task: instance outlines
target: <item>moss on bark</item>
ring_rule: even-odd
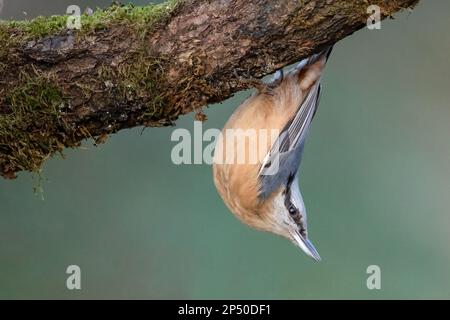
[[[318,1],[312,0],[236,0],[232,2],[217,0],[171,0],[163,4],[140,7],[129,5],[116,5],[81,17],[81,30],[66,30],[67,16],[40,17],[29,21],[0,21],[0,175],[13,179],[18,171],[38,171],[45,159],[67,147],[78,147],[83,139],[91,137],[102,143],[108,135],[122,129],[139,126],[159,126],[170,125],[182,114],[194,111],[202,118],[201,107],[225,100],[236,92],[250,87],[256,78],[260,78],[336,42],[366,25],[368,2],[359,0]],[[380,5],[382,18],[388,17],[402,9],[413,7],[419,0],[373,0],[370,4]]]
[[[97,92],[109,91],[109,96],[115,105],[129,106],[135,101],[139,101],[139,108],[147,108],[143,116],[151,119],[159,116],[166,98],[162,96],[159,87],[164,81],[161,71],[162,57],[149,51],[145,44],[146,34],[165,21],[181,2],[181,0],[172,0],[165,3],[140,7],[129,5],[115,5],[103,10],[98,10],[91,15],[81,15],[81,30],[66,30],[67,16],[38,17],[29,21],[0,21],[0,72],[9,72],[16,78],[10,86],[5,80],[0,87],[0,173],[5,177],[14,178],[17,171],[38,171],[45,160],[56,152],[61,153],[65,147],[77,147],[82,139],[91,137],[99,141],[104,139],[105,135],[115,130],[111,123],[100,131],[78,123],[77,119],[70,120],[65,116],[72,107],[71,93],[77,94],[81,105],[92,99],[98,99],[97,106],[105,105],[104,96],[96,97]],[[11,70],[23,62],[24,57],[17,53],[25,46],[31,46],[50,37],[61,35],[72,46],[82,45],[89,40],[90,36],[103,30],[120,29],[121,25],[133,40],[132,48],[122,56],[120,63],[112,64],[100,60],[92,70],[91,81],[84,81],[70,85],[61,81],[57,75],[50,72],[38,61],[27,64],[18,74]],[[128,117],[127,111],[121,117]]]

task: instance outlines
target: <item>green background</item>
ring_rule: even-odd
[[[396,19],[382,22],[382,30],[362,30],[337,44],[327,67],[321,104],[313,125],[304,156],[302,188],[309,215],[310,235],[324,260],[317,264],[284,239],[247,228],[231,215],[215,191],[209,165],[173,165],[170,156],[174,142],[169,141],[173,128],[128,130],[112,136],[106,144],[96,148],[88,141],[83,149],[65,151],[67,158],[55,157],[46,163],[43,173],[47,180],[43,184],[45,200],[34,194],[32,174],[22,173],[16,181],[0,181],[0,298],[257,298],[286,299],[333,298],[450,298],[450,106],[450,63],[450,2],[444,0],[424,1],[412,12],[398,15]],[[63,13],[71,1],[6,0],[2,19],[21,18],[25,10],[29,17]],[[212,106],[205,111],[209,118],[204,128],[221,128],[234,109],[250,92],[242,92],[222,104]],[[80,265],[82,272],[82,291],[66,290],[66,267],[72,264]],[[366,286],[366,268],[372,264],[381,266],[382,290],[368,290]],[[177,121],[177,127],[193,130],[193,115],[188,115]],[[82,8],[108,5],[109,1],[77,1]]]

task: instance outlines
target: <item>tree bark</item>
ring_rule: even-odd
[[[202,118],[201,108],[208,104],[223,101],[238,91],[251,87],[253,81],[297,61],[334,43],[365,26],[368,18],[367,7],[372,4],[380,6],[382,18],[389,17],[398,11],[415,6],[419,0],[373,0],[369,2],[360,0],[184,0],[172,1],[170,8],[157,7],[158,15],[142,13],[133,7],[109,7],[110,16],[98,15],[96,25],[88,15],[81,18],[82,30],[67,30],[64,25],[46,29],[57,18],[41,18],[38,22],[0,23],[0,175],[13,179],[20,170],[37,171],[47,158],[67,147],[77,147],[84,138],[94,138],[99,144],[110,134],[126,128],[138,126],[169,126],[182,114],[194,111]],[[90,19],[89,30],[84,30],[83,19]]]

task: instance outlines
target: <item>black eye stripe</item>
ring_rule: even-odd
[[[288,180],[288,184],[286,188],[283,192],[284,196],[284,204],[290,215],[297,225],[299,229],[299,232],[303,235],[301,236],[306,237],[306,231],[302,220],[302,216],[298,208],[296,208],[294,204],[291,201],[291,193],[290,184]]]
[[[287,186],[284,193],[285,198],[284,199],[284,204],[286,208],[291,215],[294,215],[296,212],[297,211],[291,201],[291,193],[290,186]]]

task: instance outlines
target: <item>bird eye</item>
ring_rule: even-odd
[[[297,212],[296,208],[292,205],[290,205],[288,210],[291,215],[293,215]]]

